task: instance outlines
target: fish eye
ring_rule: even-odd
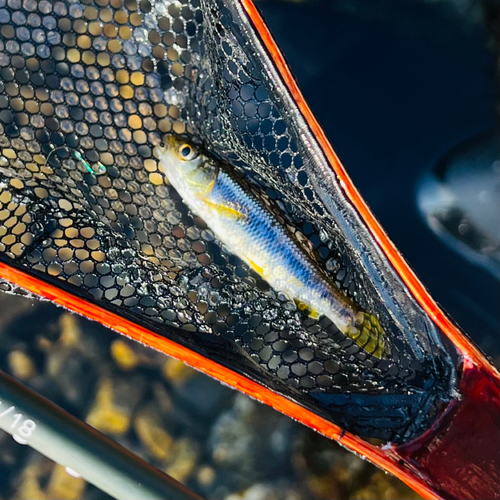
[[[194,148],[190,144],[186,143],[183,143],[178,147],[177,152],[177,156],[182,160],[186,161],[190,161],[196,158],[197,157],[197,153]]]

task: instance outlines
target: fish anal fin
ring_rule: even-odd
[[[258,274],[263,277],[264,277],[264,269],[257,264],[252,260],[251,259],[247,259],[248,265]]]
[[[294,301],[296,305],[299,310],[305,313],[310,317],[314,319],[318,319],[320,317],[320,313],[315,309],[312,307],[307,303],[299,299],[295,298],[294,297]]]

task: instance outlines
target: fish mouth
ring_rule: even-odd
[[[160,159],[167,154],[167,149],[166,145],[160,146],[162,145],[157,145],[154,149],[154,155],[158,158]]]

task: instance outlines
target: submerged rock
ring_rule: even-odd
[[[234,472],[231,482],[237,489],[246,488],[256,482],[268,479],[273,480],[277,474],[281,475],[292,472],[290,460],[291,448],[297,428],[293,421],[285,418],[274,410],[259,404],[243,395],[236,395],[234,402],[234,407],[220,415],[212,429],[209,441],[209,445],[213,461],[220,469]]]
[[[34,377],[36,373],[36,369],[34,361],[30,358],[28,354],[22,350],[18,349],[10,352],[7,359],[8,363],[9,371],[15,378],[21,381],[26,381]]]
[[[130,428],[132,415],[144,393],[145,387],[145,381],[139,377],[128,377],[104,375],[100,381],[93,405],[86,419],[87,423],[97,429],[107,434],[118,435],[124,435]]]
[[[277,482],[272,484],[264,483],[255,484],[244,491],[240,493],[233,493],[227,496],[224,500],[302,500],[307,500],[307,497],[302,495],[289,483],[284,483]]]
[[[200,446],[198,442],[186,437],[178,440],[173,443],[170,449],[166,460],[163,465],[162,469],[168,474],[180,482],[185,483],[193,472],[198,462],[200,455]]]
[[[166,460],[168,456],[172,453],[172,447],[174,440],[171,435],[162,424],[162,417],[151,405],[140,410],[134,418],[134,429],[140,441],[147,450],[151,457],[159,461]]]
[[[54,499],[78,500],[82,497],[86,484],[85,480],[82,478],[75,477],[69,474],[63,466],[56,463],[52,470],[52,472],[46,490],[47,498]]]

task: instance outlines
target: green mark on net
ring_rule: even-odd
[[[92,166],[89,162],[85,160],[82,154],[78,150],[74,150],[72,154],[75,159],[82,163],[82,164],[90,174],[95,175],[100,175],[106,172],[106,167],[99,161]],[[47,164],[49,160],[51,155],[58,150],[66,148],[66,146],[61,146],[52,150],[48,155],[45,163]]]
[[[106,168],[100,161],[95,164],[95,168],[91,168],[93,167],[85,160],[80,152],[74,150],[73,155],[76,159],[82,163],[89,173],[96,175],[102,174],[106,172]]]

